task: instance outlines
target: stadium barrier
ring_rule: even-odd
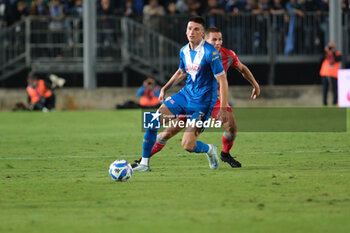
[[[322,87],[318,85],[301,85],[299,86],[262,86],[262,94],[258,99],[254,100],[250,99],[251,87],[249,86],[229,86],[229,102],[235,107],[267,107],[278,106],[282,107],[289,106],[322,106]],[[115,109],[116,105],[122,104],[130,100],[138,103],[138,98],[136,95],[138,88],[101,88],[93,89],[71,88],[56,89],[57,110],[74,110],[99,109],[108,110]],[[13,110],[17,103],[26,103],[27,97],[25,89],[0,89],[0,110],[5,111]],[[167,95],[175,94],[179,90],[180,86],[168,92]]]

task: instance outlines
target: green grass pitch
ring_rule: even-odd
[[[119,111],[88,111],[40,113],[18,112],[0,112],[0,233],[17,232],[23,233],[40,232],[134,232],[175,232],[207,233],[232,232],[308,232],[350,233],[350,149],[349,110],[347,115],[348,127],[347,132],[327,133],[239,132],[233,151],[243,165],[242,169],[234,169],[221,162],[218,170],[210,170],[206,156],[187,153],[181,147],[181,134],[171,140],[161,153],[151,159],[152,173],[134,173],[128,182],[116,183],[109,177],[108,170],[110,163],[117,159],[125,159],[131,162],[139,157],[142,147],[141,114],[139,110]],[[205,132],[199,139],[205,142],[215,144],[221,149],[221,132]]]

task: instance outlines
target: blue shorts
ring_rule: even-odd
[[[181,91],[169,97],[163,102],[176,117],[180,115],[186,114],[188,119],[193,119],[197,120],[205,121],[210,118],[211,113],[216,102],[216,96],[207,96],[206,98],[199,100],[194,100],[190,97]]]

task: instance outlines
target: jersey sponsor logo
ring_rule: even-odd
[[[192,64],[188,64],[186,67],[186,71],[193,71],[198,72],[201,68],[201,66],[200,65]]]
[[[212,58],[212,62],[213,61],[219,58],[219,56],[215,56],[217,57]]]

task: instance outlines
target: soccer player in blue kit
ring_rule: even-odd
[[[219,83],[220,87],[221,105],[217,118],[226,121],[227,117],[228,91],[228,87],[226,75],[218,52],[214,46],[204,41],[205,26],[205,22],[203,18],[198,16],[193,16],[188,21],[186,33],[189,43],[180,49],[180,63],[179,68],[171,78],[161,90],[159,97],[159,101],[164,101],[156,113],[160,115],[160,121],[165,123],[183,114],[190,116],[190,120],[203,121],[207,120],[210,116],[217,99],[217,84]],[[206,153],[209,161],[209,165],[211,169],[217,169],[218,163],[217,149],[215,145],[207,144],[197,140],[203,129],[195,125],[187,128],[182,139],[182,145],[184,149],[190,152],[201,153]],[[157,133],[156,129],[147,128],[144,137],[142,158],[139,164],[132,170],[137,171],[150,171],[149,164],[149,160],[153,145],[155,144]],[[186,85],[177,94],[168,97],[164,102],[166,91],[182,81],[187,76]]]

